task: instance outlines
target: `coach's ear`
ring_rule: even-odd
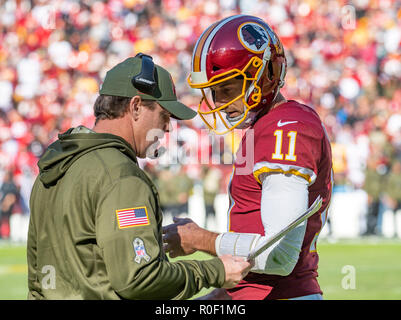
[[[140,96],[133,96],[129,103],[129,107],[128,109],[134,121],[138,121],[143,110],[142,100]]]

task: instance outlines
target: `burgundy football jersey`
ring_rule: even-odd
[[[285,299],[313,294],[322,293],[317,281],[318,255],[316,249],[317,238],[327,218],[327,213],[332,191],[332,160],[330,143],[322,123],[318,115],[312,108],[291,100],[278,106],[262,117],[250,128],[246,131],[236,155],[233,171],[229,187],[229,196],[230,200],[228,229],[232,232],[266,234],[261,219],[261,189],[260,174],[265,173],[277,172],[285,174],[293,174],[301,177],[308,181],[309,201],[309,207],[320,194],[323,200],[321,209],[307,220],[306,230],[299,259],[292,273],[287,276],[270,275],[250,272],[235,288],[227,290],[233,299]]]

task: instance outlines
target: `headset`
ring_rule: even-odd
[[[142,64],[140,73],[132,77],[131,82],[134,87],[143,93],[153,96],[155,90],[157,86],[157,82],[155,80],[155,76],[157,77],[153,60],[151,56],[141,53],[139,53],[134,57],[138,57],[142,59]],[[162,146],[160,148],[159,145],[160,144],[157,140],[157,143],[152,144],[147,151],[147,156],[152,159],[155,159],[160,157],[166,152],[166,148]]]
[[[142,64],[140,73],[132,77],[131,82],[134,87],[143,93],[150,95],[153,95],[155,90],[157,86],[157,82],[155,80],[155,68],[152,56],[141,53],[139,53],[134,57],[138,57],[142,59]]]

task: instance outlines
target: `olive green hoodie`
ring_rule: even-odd
[[[222,287],[225,278],[224,267],[219,257],[204,261],[189,260],[170,263],[162,248],[162,216],[157,191],[150,179],[138,166],[134,150],[123,138],[110,134],[96,133],[84,127],[77,127],[59,135],[59,139],[49,147],[38,163],[40,173],[36,180],[31,193],[30,204],[31,213],[27,246],[29,298],[36,299],[186,299],[197,293],[203,287]],[[133,218],[132,212],[137,212],[139,218]],[[128,215],[128,221],[124,219],[123,214]]]

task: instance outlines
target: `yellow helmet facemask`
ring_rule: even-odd
[[[189,85],[193,88],[201,89],[202,95],[197,111],[201,118],[210,130],[219,135],[225,134],[240,126],[247,118],[249,111],[260,103],[262,95],[262,91],[258,83],[264,68],[263,60],[256,56],[253,56],[242,70],[236,69],[231,69],[231,70],[212,77],[209,81],[202,83],[193,83],[190,75],[187,80]],[[237,77],[242,76],[243,81],[241,93],[236,97],[221,106],[217,107],[210,100],[207,96],[205,89],[210,88],[216,85]],[[230,125],[220,112],[236,101],[241,100],[244,106],[244,111],[240,120],[236,121],[234,125]],[[201,109],[203,101],[209,110],[203,112]],[[249,70],[257,68],[254,76],[250,76]],[[218,127],[218,120],[219,118],[224,129],[220,130]],[[211,115],[212,119],[205,119]]]

